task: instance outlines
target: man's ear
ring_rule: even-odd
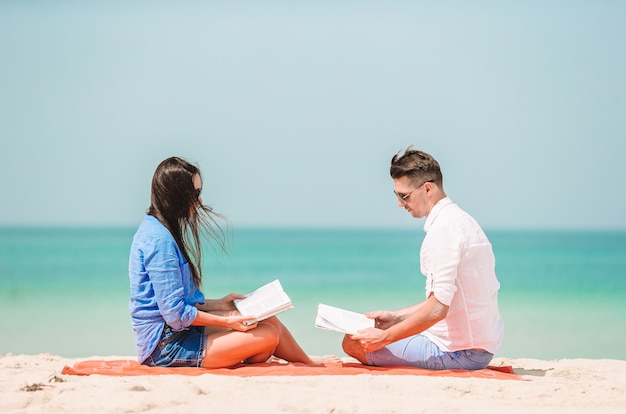
[[[434,183],[428,181],[423,184],[424,186],[425,191],[428,193],[432,193],[434,189]]]

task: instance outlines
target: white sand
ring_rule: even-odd
[[[552,361],[496,358],[492,365],[511,365],[526,381],[442,377],[369,375],[290,377],[233,377],[208,374],[194,377],[174,375],[130,377],[86,376],[60,375],[62,368],[84,359],[132,359],[132,357],[99,357],[71,359],[50,355],[0,355],[0,413],[122,413],[126,412],[175,413],[384,413],[452,413],[456,412],[505,413],[626,413],[626,361],[577,359]]]

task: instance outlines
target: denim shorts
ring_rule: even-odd
[[[424,335],[419,334],[395,342],[377,351],[366,353],[367,360],[369,365],[378,366],[410,366],[434,370],[446,370],[450,369],[473,370],[482,369],[486,368],[494,355],[484,350],[464,350],[452,352],[445,352],[440,350],[439,347]]]
[[[165,324],[161,337],[157,346],[150,356],[142,363],[149,366],[178,367],[200,367],[205,354],[206,346],[206,336],[204,332],[204,327],[192,326],[185,330],[176,332],[169,326]]]

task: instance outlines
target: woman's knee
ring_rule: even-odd
[[[274,348],[278,345],[279,341],[279,333],[277,329],[271,324],[266,322],[259,322],[258,327],[251,332],[260,334],[266,343]]]

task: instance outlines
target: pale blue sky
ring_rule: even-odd
[[[157,163],[171,155],[180,155],[200,164],[205,177],[203,199],[231,219],[234,226],[329,227],[397,227],[422,225],[397,207],[387,169],[393,153],[411,144],[434,155],[442,165],[447,194],[478,219],[485,228],[626,229],[626,24],[626,1],[455,2],[441,1],[314,1],[234,1],[42,2],[2,1],[0,5],[0,134],[2,141],[0,225],[137,225],[148,205],[150,180]]]

